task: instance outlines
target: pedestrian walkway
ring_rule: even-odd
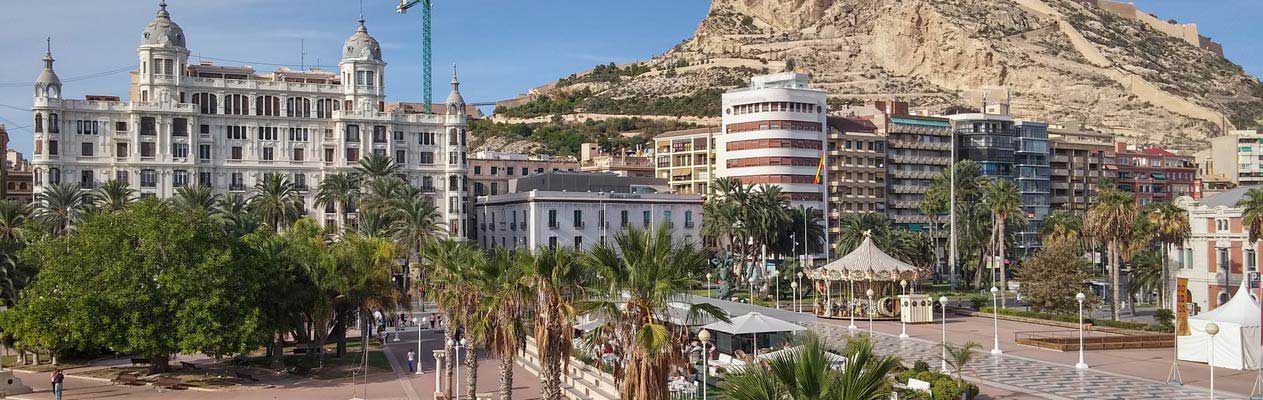
[[[967,377],[975,377],[984,384],[1028,393],[1051,399],[1090,399],[1094,400],[1113,399],[1125,400],[1140,399],[1201,399],[1210,397],[1209,391],[1189,386],[1173,386],[1160,382],[1094,370],[1081,371],[1068,366],[1011,355],[992,355],[983,349],[978,359],[967,367]],[[896,336],[878,332],[873,337],[875,350],[881,354],[897,355],[909,364],[919,359],[933,366],[941,365],[941,347],[939,343],[913,338],[901,340]],[[851,332],[843,326],[825,322],[812,321],[804,323],[828,341],[840,344],[851,337]],[[1243,399],[1244,397],[1216,391],[1216,397],[1224,399]],[[868,332],[862,329],[855,334]]]

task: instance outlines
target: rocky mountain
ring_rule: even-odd
[[[1101,130],[1116,132],[1138,142],[1160,142],[1177,147],[1196,147],[1227,129],[1256,127],[1263,118],[1263,84],[1215,52],[1156,29],[1152,21],[1123,17],[1097,6],[1097,0],[713,0],[708,15],[701,21],[694,36],[654,59],[629,66],[603,68],[566,78],[549,87],[548,93],[568,93],[569,110],[619,113],[618,102],[658,98],[713,96],[721,89],[738,86],[751,74],[792,69],[813,74],[813,84],[830,92],[830,101],[838,106],[878,99],[901,99],[936,111],[951,106],[977,107],[976,90],[988,88],[1010,92],[1014,116],[1058,123],[1079,123]],[[719,109],[687,110],[635,107],[633,112],[684,115],[718,115]],[[689,101],[682,104],[713,104],[709,101]]]

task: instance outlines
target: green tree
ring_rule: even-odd
[[[515,258],[526,257],[526,253],[516,256],[501,248],[491,252],[479,271],[477,279],[477,290],[483,294],[475,308],[477,316],[468,330],[472,338],[499,358],[499,391],[501,400],[511,400],[513,391],[513,366],[517,355],[525,346],[525,336],[528,329],[524,321],[528,316],[524,305],[531,292],[523,282],[525,269],[523,263]]]
[[[992,213],[992,237],[991,241],[994,255],[998,258],[1000,279],[1000,306],[1005,307],[1005,297],[1008,291],[1007,274],[1005,263],[1005,249],[1007,245],[1006,227],[1010,219],[1021,212],[1021,196],[1015,184],[1007,180],[999,180],[988,183],[984,188],[983,201]]]
[[[33,216],[50,227],[52,235],[62,235],[72,229],[74,224],[80,221],[90,209],[93,202],[93,196],[88,192],[81,190],[79,186],[74,184],[54,183],[47,186],[45,190],[35,195],[33,205],[34,209]]]
[[[534,256],[527,254],[518,259],[524,270],[524,284],[535,293],[531,304],[535,314],[533,332],[540,360],[541,395],[546,399],[561,399],[561,376],[563,365],[570,357],[572,349],[571,341],[575,316],[575,305],[585,297],[585,287],[593,281],[593,271],[586,263],[580,262],[580,257],[572,251],[562,248],[540,247]]]
[[[1089,210],[1085,223],[1086,229],[1092,237],[1107,244],[1110,261],[1111,287],[1111,312],[1113,320],[1118,320],[1119,316],[1118,308],[1120,292],[1120,259],[1124,250],[1123,247],[1133,234],[1131,231],[1137,220],[1138,211],[1134,197],[1129,193],[1122,192],[1112,188],[1105,188],[1098,193],[1098,203]]]
[[[984,258],[983,254],[986,250],[985,239],[989,233],[988,210],[982,200],[983,189],[990,179],[982,175],[981,165],[972,160],[961,160],[934,178],[923,200],[923,208],[948,210],[951,197],[951,177],[954,170],[956,193],[956,224],[958,257],[957,266],[949,266],[949,269],[960,267],[950,278],[955,283],[958,275],[972,270],[975,274],[974,287],[981,287],[981,275],[978,270],[983,267]]]
[[[455,337],[457,326],[464,326],[474,314],[479,294],[474,290],[475,284],[474,279],[478,266],[486,261],[481,251],[465,243],[448,238],[429,243],[424,250],[428,280],[424,282],[426,295],[437,304],[443,314],[445,337],[451,338]],[[450,399],[453,387],[451,383],[454,369],[454,355],[452,346],[445,342],[444,346],[446,363],[444,380],[449,384],[444,385]]]
[[[127,184],[117,180],[109,180],[100,187],[95,190],[94,199],[98,209],[113,211],[119,211],[135,200],[136,196],[136,191]]]
[[[1166,301],[1170,296],[1169,279],[1170,273],[1168,260],[1170,248],[1174,246],[1182,246],[1191,234],[1191,227],[1187,211],[1169,202],[1162,202],[1152,204],[1146,215],[1150,225],[1154,226],[1156,239],[1161,245],[1161,270],[1160,283],[1157,288],[1159,292],[1159,307],[1175,307]],[[1260,219],[1263,215],[1263,191],[1255,195],[1258,199],[1257,208],[1253,212],[1254,217],[1250,219],[1250,202],[1245,205],[1240,204],[1236,206],[1245,208],[1246,224],[1251,225],[1251,221],[1258,226],[1249,226],[1252,234],[1263,232],[1263,223]],[[1254,237],[1252,242],[1257,243],[1258,238]]]
[[[819,337],[809,333],[802,346],[793,348],[767,362],[766,367],[760,365],[725,376],[720,392],[723,399],[740,400],[813,400],[820,399],[871,400],[886,399],[891,395],[887,377],[899,364],[898,360],[891,356],[880,357],[874,354],[873,345],[866,339],[856,339],[843,356],[848,360],[844,368],[835,369],[831,358],[832,354]]]
[[[240,196],[228,196],[223,197],[218,200],[214,214],[212,216],[220,225],[222,229],[232,235],[239,237],[251,233],[258,229],[260,225],[258,217],[250,210],[249,203]]]
[[[208,215],[213,212],[220,198],[211,187],[200,185],[182,187],[177,189],[172,200],[173,204],[176,208],[186,212],[190,212],[204,215]]]
[[[670,230],[663,224],[654,232],[633,228],[619,233],[615,238],[616,246],[602,243],[591,249],[587,262],[600,276],[593,285],[594,296],[579,303],[579,313],[590,312],[607,323],[593,332],[598,338],[622,341],[625,363],[620,378],[622,399],[663,400],[669,398],[665,385],[671,365],[679,361],[678,346],[688,336],[684,327],[669,323],[669,303],[681,300],[688,290],[698,284],[696,272],[706,267],[707,257],[688,243],[673,242]],[[706,303],[690,305],[687,315],[691,321],[705,315],[725,321],[729,318],[715,305]]]
[[[1088,278],[1084,271],[1089,267],[1089,263],[1083,256],[1083,252],[1075,243],[1065,240],[1053,240],[1045,242],[1045,247],[1020,265],[1016,274],[1022,281],[1019,292],[1033,310],[1041,312],[1064,313],[1074,313],[1077,309],[1076,294],[1080,292],[1091,293],[1083,288]]]
[[[263,223],[267,225],[275,232],[281,232],[299,218],[305,211],[302,195],[286,175],[278,172],[268,174],[255,185],[254,192],[249,201],[249,208]]]
[[[360,159],[355,172],[369,181],[389,177],[398,176],[401,167],[389,156],[374,153],[365,156]]]
[[[1040,234],[1045,241],[1056,240],[1062,240],[1069,241],[1077,246],[1083,246],[1082,239],[1083,223],[1082,218],[1077,215],[1064,211],[1058,210],[1050,213],[1043,219],[1040,229]]]
[[[346,228],[346,214],[348,206],[359,199],[360,191],[358,179],[351,175],[339,173],[326,176],[320,183],[316,198],[316,205],[334,208],[337,222],[337,231],[342,233]]]
[[[390,229],[396,242],[406,249],[405,255],[404,274],[411,279],[412,259],[420,257],[420,253],[426,242],[433,240],[443,234],[445,225],[441,221],[442,216],[429,196],[413,196],[395,201],[392,213]]]
[[[28,210],[24,205],[10,200],[0,200],[0,242],[15,243],[19,241],[23,236],[23,229],[28,220],[27,214]]]
[[[170,354],[199,352],[214,356],[240,354],[256,348],[268,337],[256,329],[260,325],[261,281],[268,279],[267,267],[247,248],[226,235],[210,220],[181,214],[158,200],[146,200],[120,211],[85,220],[73,234],[33,244],[24,256],[41,269],[13,312],[17,315],[4,330],[13,334],[24,347],[55,350],[110,348],[125,354],[139,354],[151,358],[153,372],[165,371]],[[126,244],[127,251],[119,251],[120,244]]]

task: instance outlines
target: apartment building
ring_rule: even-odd
[[[951,163],[952,128],[950,120],[944,118],[904,115],[891,115],[884,118],[888,152],[887,164],[889,192],[887,199],[887,213],[899,227],[916,231],[928,231],[933,223],[937,227],[948,222],[946,215],[932,216],[926,215],[920,210],[920,205],[934,179],[945,171]]]
[[[1054,127],[1048,129],[1050,153],[1051,183],[1050,209],[1070,212],[1082,216],[1095,202],[1099,189],[1097,185],[1102,178],[1112,180],[1117,179],[1114,143],[1114,138],[1112,134]]]
[[[579,163],[572,158],[568,158],[548,156],[535,156],[517,153],[511,153],[487,151],[481,151],[472,154],[466,176],[473,191],[474,196],[484,196],[508,193],[510,189],[510,180],[550,172],[564,171],[573,172],[578,169]]]
[[[1117,174],[1116,186],[1120,190],[1134,194],[1139,204],[1144,205],[1155,202],[1167,202],[1193,193],[1193,186],[1197,171],[1191,156],[1181,156],[1160,148],[1131,146],[1121,142],[1115,142]]]
[[[706,195],[708,186],[714,175],[715,167],[715,137],[721,132],[720,128],[714,127],[700,128],[665,132],[654,137],[655,177],[668,181],[672,193]]]
[[[886,169],[886,137],[878,133],[878,127],[867,119],[830,116],[827,120],[828,138],[827,148],[829,220],[831,235],[840,234],[841,219],[845,214],[858,213],[884,213],[886,209],[887,174]]]
[[[1256,185],[1263,184],[1263,134],[1256,130],[1235,130],[1226,135],[1210,139],[1211,145],[1209,149],[1201,153],[1198,176],[1206,180],[1221,180],[1216,178],[1225,178],[1232,183],[1238,185]]]
[[[614,173],[621,176],[636,177],[655,177],[655,167],[650,158],[639,149],[631,150],[621,149],[610,152],[603,151],[597,143],[583,143],[580,150],[579,171],[584,172],[605,172]]]

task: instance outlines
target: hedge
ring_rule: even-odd
[[[1145,323],[1121,321],[1116,321],[1105,319],[1084,318],[1084,322],[1099,326],[1123,329],[1140,330],[1169,333],[1173,330]],[[1079,323],[1078,315],[1042,313],[1008,308],[1002,308],[999,313],[1004,315],[1011,316],[1071,323]],[[979,308],[979,312],[986,313],[992,313],[993,307],[988,306]]]

